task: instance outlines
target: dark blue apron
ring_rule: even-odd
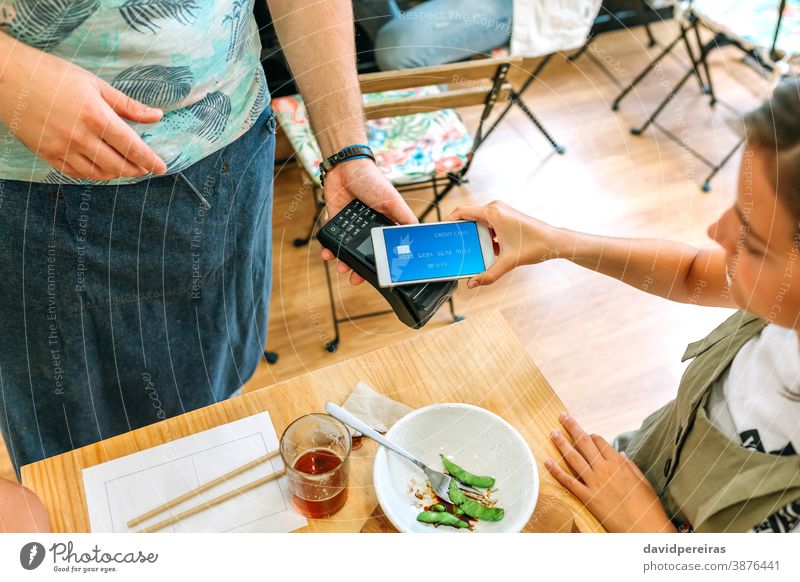
[[[268,107],[251,129],[239,139],[180,173],[122,186],[30,183],[0,180],[0,427],[17,474],[23,465],[135,429],[227,398],[254,373],[265,346],[271,275],[271,226],[275,122]]]

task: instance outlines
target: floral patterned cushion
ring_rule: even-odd
[[[709,27],[738,39],[756,48],[771,49],[778,19],[779,0],[739,0],[724,2],[717,0],[695,0],[691,5],[693,11]],[[800,54],[800,0],[787,0],[776,45],[777,49],[791,56]]]
[[[392,183],[398,185],[418,182],[435,176],[457,171],[465,165],[473,140],[457,113],[451,109],[367,121],[366,125],[368,142],[376,157],[377,165]],[[293,146],[304,168],[314,181],[319,185],[319,164],[322,160],[320,150],[311,130],[305,109],[300,95],[273,99],[271,105],[278,122]],[[364,95],[364,102],[373,102],[441,91],[436,87],[423,87],[414,89],[391,91]]]

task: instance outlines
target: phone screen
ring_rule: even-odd
[[[383,230],[384,240],[391,279],[394,283],[477,274],[483,272],[485,268],[476,222],[459,222],[391,228]]]

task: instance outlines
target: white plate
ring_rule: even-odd
[[[497,522],[478,521],[476,532],[520,532],[532,515],[538,498],[539,478],[535,459],[526,442],[510,424],[498,416],[484,409],[471,405],[454,403],[433,405],[418,409],[397,421],[385,436],[436,470],[444,471],[439,455],[443,454],[465,470],[480,475],[489,475],[496,478],[494,498],[498,500],[497,506],[505,510],[504,518]],[[395,527],[402,532],[470,533],[468,531],[445,526],[434,527],[417,521],[416,517],[421,512],[420,501],[410,489],[422,490],[426,481],[424,473],[403,457],[380,446],[375,459],[373,474],[376,493],[383,512]]]

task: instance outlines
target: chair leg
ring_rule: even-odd
[[[745,141],[745,138],[742,138],[715,167],[714,166],[702,185],[702,190],[705,192],[709,192],[711,188],[710,182],[716,175],[735,154]]]
[[[455,310],[453,297],[451,296],[448,300],[450,312],[454,323],[464,320],[465,316],[457,314]]]
[[[658,64],[660,61],[670,53],[681,39],[681,35],[679,35],[665,48],[664,48],[658,56],[648,64],[646,68],[639,73],[628,86],[623,89],[613,102],[611,108],[614,112],[618,110],[621,102]]]
[[[509,95],[509,99],[507,104],[503,110],[492,124],[487,131],[484,132],[482,139],[484,141],[492,134],[495,129],[502,121],[511,109],[515,103],[511,99],[511,95]]]
[[[656,46],[657,42],[652,31],[651,27],[649,22],[644,22],[644,26],[648,40],[648,48],[652,48],[652,47]]]
[[[652,11],[652,9],[647,2],[639,2],[636,9],[641,23],[645,29],[648,40],[648,48],[651,48],[657,44],[657,42],[653,34],[648,17],[647,11]]]
[[[529,77],[521,87],[517,93],[519,96],[523,95],[532,83],[538,78],[545,66],[549,63],[553,56],[553,53],[547,55],[538,63],[536,67],[531,73]]]
[[[460,176],[451,175],[449,178],[450,182],[438,193],[434,183],[434,198],[425,209],[418,217],[419,221],[422,222],[432,210],[437,210],[437,216],[441,217],[441,211],[438,205],[441,201],[456,185],[460,185],[465,182],[460,180]]]
[[[544,136],[552,146],[557,153],[561,154],[565,153],[566,149],[557,143],[536,117],[522,100],[521,96],[529,87],[533,83],[552,57],[552,55],[547,55],[537,66],[531,75],[521,87],[519,92],[512,90],[509,94],[508,103],[500,114],[487,131],[483,134],[482,141],[485,141],[488,137],[492,133],[514,105],[518,106]],[[426,210],[424,216],[430,211]],[[589,40],[584,47],[588,46]]]
[[[682,27],[681,37],[684,43],[686,51],[690,58],[701,94],[710,94],[710,88],[705,82],[702,76],[700,67],[701,63],[704,65],[707,80],[710,84],[710,79],[708,76],[708,69],[706,63],[707,47],[703,44],[699,34],[699,21],[694,20],[691,26],[694,30],[698,48],[700,55],[696,58],[687,34],[689,30]]]
[[[519,96],[512,92],[513,98],[513,102],[516,104],[538,129],[551,145],[556,153],[560,154],[564,154],[567,149],[563,146],[559,145],[523,101],[519,97]]]
[[[704,92],[710,96],[710,105],[714,106],[717,101],[713,86],[709,66],[708,68],[707,57],[709,52],[717,42],[718,36],[713,39],[710,43],[703,45],[699,34],[699,26],[694,27],[696,41],[700,49],[700,55],[699,62],[701,63],[706,76],[707,86],[706,84]]]
[[[669,93],[662,101],[657,108],[645,122],[641,127],[631,129],[631,134],[638,136],[642,134],[651,124],[655,122],[657,118],[663,110],[675,97],[677,93],[688,80],[691,77],[695,74],[694,67],[692,67]]]
[[[310,241],[312,237],[323,208],[326,206],[321,196],[318,195],[318,189],[315,185],[314,190],[315,212],[310,225],[306,236],[301,238],[295,238],[293,241],[293,246],[300,247],[307,245]]]
[[[483,133],[482,141],[485,141],[488,137],[502,121],[514,105],[516,99],[518,100],[540,75],[545,66],[549,63],[554,54],[549,54],[544,57],[537,65],[523,85],[520,88],[518,92],[512,92],[508,98],[508,102],[503,110],[498,116],[487,131]]]
[[[326,342],[324,346],[329,353],[335,352],[338,347],[340,339],[339,322],[336,310],[335,299],[333,291],[332,279],[330,273],[330,267],[327,260],[324,263],[328,293],[334,329],[334,338]]]
[[[593,41],[594,35],[590,34],[587,38],[583,46],[576,51],[576,52],[566,58],[568,62],[574,62],[584,54],[589,47]]]

